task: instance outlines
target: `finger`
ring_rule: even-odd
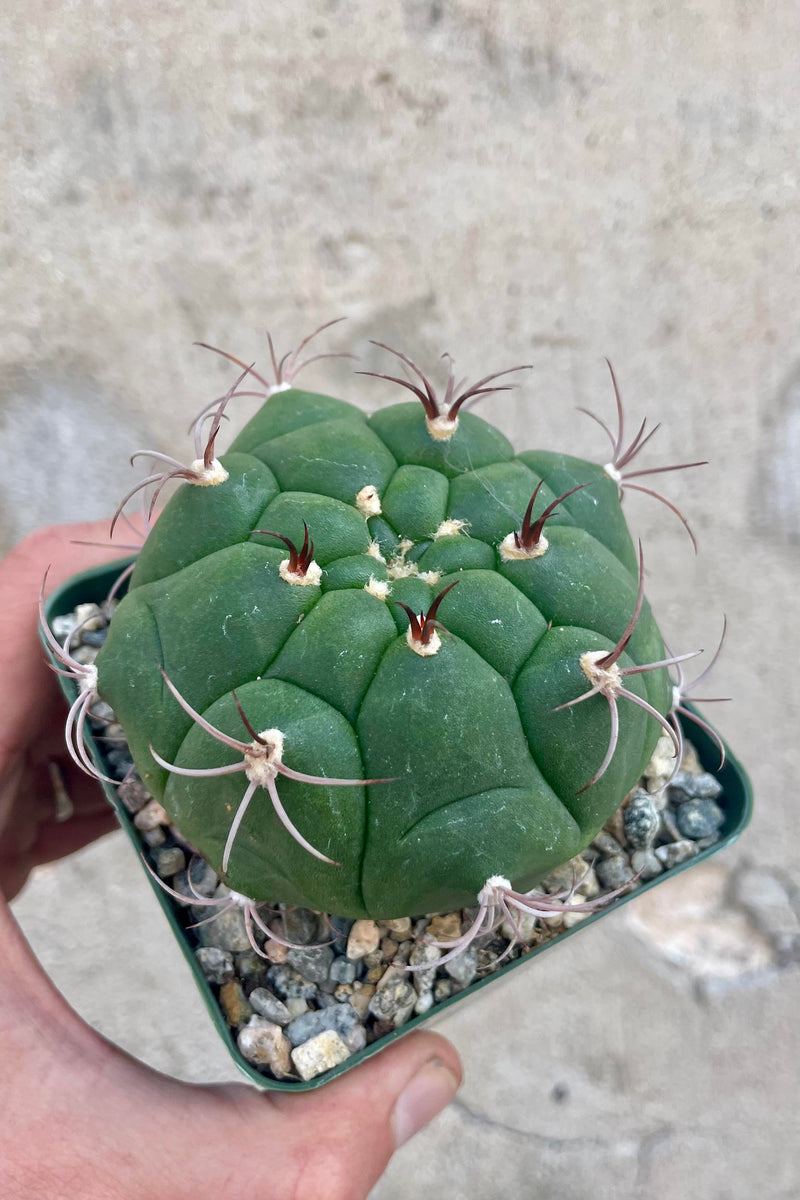
[[[28,854],[29,869],[60,859],[81,849],[99,838],[119,828],[114,812],[108,806],[104,811],[83,815],[75,815],[65,822],[43,825],[40,829],[38,838]]]
[[[26,768],[25,760],[23,755],[19,755],[6,764],[6,769],[0,772],[0,836],[13,818],[14,811],[20,791],[20,787],[25,776]]]
[[[71,813],[82,816],[92,815],[111,810],[111,803],[107,798],[100,782],[84,772],[70,758],[53,755],[29,776],[31,788],[40,799],[41,807],[46,805],[48,817],[58,813],[58,799],[52,773],[53,767],[68,800]]]
[[[29,760],[34,765],[59,757],[65,752],[65,724],[68,707],[68,703],[59,686],[57,678],[52,672],[48,672],[52,685],[49,690],[47,706],[41,711],[39,724],[30,743],[29,752]]]
[[[17,895],[33,868],[72,853],[118,827],[114,811],[98,784],[83,773],[69,760],[52,760],[34,767],[22,760],[20,769],[7,771],[0,781],[0,886],[8,900]],[[69,807],[69,819],[63,819],[51,772],[53,766]]]
[[[58,860],[77,851],[119,827],[112,811],[84,817],[76,817],[63,824],[52,824],[41,826],[35,842],[28,850],[5,855],[0,846],[0,890],[8,902],[13,900],[23,888],[33,868]]]
[[[69,815],[93,815],[110,809],[110,804],[98,781],[90,777],[66,756],[61,756],[64,747],[59,747],[61,753],[51,755],[44,761],[32,763],[27,759],[21,759],[20,770],[7,770],[0,778],[0,837],[23,826],[44,824],[52,820],[67,820],[61,809],[66,806]]]

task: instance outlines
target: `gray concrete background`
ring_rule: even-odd
[[[628,498],[629,519],[647,551],[648,594],[675,648],[714,646],[724,610],[731,629],[715,685],[736,701],[713,715],[753,775],[758,807],[751,829],[736,847],[611,917],[440,1022],[463,1054],[468,1075],[460,1100],[395,1159],[374,1200],[433,1195],[578,1200],[635,1197],[789,1200],[800,1193],[793,1127],[798,1088],[798,970],[756,926],[792,937],[791,899],[799,886],[797,822],[797,596],[800,585],[800,348],[798,336],[798,4],[795,0],[536,4],[497,0],[323,0],[278,4],[71,5],[31,0],[0,12],[2,204],[0,294],[0,544],[7,546],[39,523],[108,514],[133,480],[126,456],[141,445],[185,455],[187,418],[232,378],[225,366],[190,343],[202,337],[266,366],[265,328],[285,347],[323,320],[346,313],[350,322],[330,342],[376,363],[366,338],[389,340],[429,365],[447,348],[469,374],[531,360],[536,367],[519,392],[487,402],[482,410],[521,446],[546,445],[604,460],[603,436],[574,406],[613,413],[602,354],[613,358],[633,420],[663,420],[649,463],[709,457],[712,465],[664,483],[690,517],[701,544],[697,560],[677,520],[648,497]],[[132,854],[116,836],[57,867],[42,869],[15,907],[28,935],[58,984],[85,1017],[146,1061],[189,1080],[232,1076]],[[309,370],[307,382],[374,408],[391,394],[336,362]],[[732,872],[748,861],[775,902],[749,917],[727,896]]]

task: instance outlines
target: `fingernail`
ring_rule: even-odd
[[[404,1144],[434,1118],[454,1097],[460,1085],[460,1081],[440,1059],[432,1059],[421,1068],[398,1098],[393,1113],[393,1124],[396,1149]]]

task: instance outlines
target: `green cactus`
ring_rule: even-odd
[[[441,403],[426,376],[404,355],[419,384],[397,379],[418,397],[367,416],[350,402],[290,387],[296,357],[276,366],[278,385],[218,461],[212,449],[223,411],[244,375],[219,405],[204,455],[162,477],[185,478],[147,538],[97,663],[97,691],[124,725],[139,773],[175,823],[238,894],[357,917],[387,918],[472,905],[494,876],[524,892],[590,842],[643,772],[670,709],[672,693],[661,636],[641,590],[641,566],[620,508],[620,474],[574,457],[541,451],[518,453],[498,430],[462,406],[467,398],[507,387],[491,376],[457,396],[452,371]]]

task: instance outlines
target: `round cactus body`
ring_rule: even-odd
[[[277,900],[353,917],[388,918],[473,904],[486,879],[500,875],[525,890],[588,844],[638,779],[658,740],[659,723],[636,702],[611,703],[590,672],[622,639],[637,606],[639,571],[614,480],[597,465],[549,452],[516,452],[500,431],[468,411],[441,431],[417,402],[395,404],[369,416],[342,400],[291,388],[275,391],[234,441],[213,486],[180,485],[148,537],[97,663],[99,690],[124,725],[140,775],[185,837],[207,857],[234,891],[257,900]],[[672,690],[666,669],[630,670],[665,658],[661,638],[646,601],[612,670],[625,672],[626,691],[666,715]],[[532,519],[554,506],[532,551],[513,542],[535,491]],[[597,778],[617,719],[615,750]],[[180,774],[226,767],[229,774]]]

